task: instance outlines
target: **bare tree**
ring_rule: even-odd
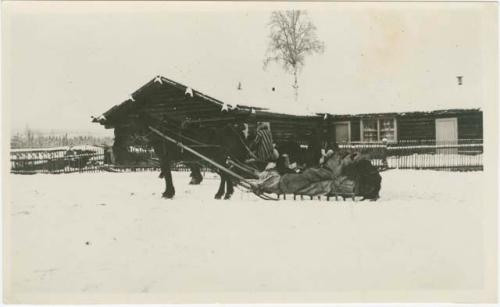
[[[316,28],[308,16],[306,11],[300,10],[291,10],[287,11],[276,11],[272,12],[269,24],[270,32],[269,39],[269,45],[265,56],[264,69],[272,62],[280,63],[286,72],[291,73],[294,79],[293,85],[295,100],[298,98],[298,74],[305,64],[305,59],[306,55],[311,55],[315,53],[322,53],[324,50],[324,43],[317,38],[316,32]]]

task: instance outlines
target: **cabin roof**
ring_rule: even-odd
[[[140,88],[131,94],[130,98],[117,105],[114,106],[106,111],[101,115],[97,117],[93,117],[93,122],[99,123],[108,127],[113,127],[117,119],[123,114],[134,113],[134,107],[141,105],[139,100],[143,100],[152,95],[152,90],[159,85],[168,85],[169,87],[164,86],[160,89],[165,92],[173,88],[185,93],[184,96],[192,94],[192,97],[209,105],[217,107],[217,110],[220,110],[226,106],[231,110],[233,114],[243,113],[248,114],[254,114],[256,118],[270,118],[295,119],[316,118],[316,115],[295,115],[276,112],[272,112],[265,108],[240,104],[232,105],[212,97],[202,92],[189,87],[185,85],[162,76],[157,76],[148,82]],[[197,106],[193,104],[193,109]]]
[[[113,127],[121,117],[135,113],[135,107],[142,105],[140,101],[148,100],[151,96],[158,95],[158,91],[163,93],[159,99],[161,101],[166,98],[172,89],[176,89],[178,93],[184,93],[183,99],[188,95],[196,99],[197,104],[191,104],[191,109],[195,111],[195,109],[201,107],[200,102],[213,107],[204,115],[208,116],[216,114],[227,106],[233,114],[255,114],[256,118],[267,119],[282,119],[286,120],[303,119],[318,119],[322,118],[343,119],[355,118],[388,117],[437,116],[445,116],[469,113],[480,112],[480,109],[449,109],[429,111],[399,112],[376,113],[344,114],[318,113],[305,115],[297,115],[277,112],[264,108],[239,104],[231,105],[185,85],[162,76],[157,76],[144,85],[133,93],[130,98],[104,112],[101,116],[95,117],[92,121],[104,125],[108,128]],[[181,104],[183,109],[190,108],[190,107]],[[169,113],[175,114],[177,111],[168,110]]]
[[[135,106],[139,106],[138,100],[147,96],[156,85],[168,85],[169,87],[163,86],[162,90],[166,91],[170,88],[170,89],[174,88],[192,97],[196,97],[198,100],[221,109],[226,105],[230,110],[250,113],[254,111],[256,112],[264,110],[264,108],[242,105],[238,104],[234,105],[227,104],[219,100],[187,86],[181,83],[172,80],[162,76],[157,76],[148,82],[140,88],[131,94],[130,98],[117,105],[114,106],[106,111],[101,115],[93,118],[92,122],[100,123],[100,124],[111,127],[115,124],[116,119],[121,115],[133,110]]]
[[[375,113],[346,114],[340,114],[318,113],[318,115],[323,116],[327,115],[329,118],[338,119],[360,118],[387,117],[413,117],[430,116],[434,117],[439,116],[447,116],[463,114],[470,113],[477,113],[483,111],[479,108],[470,108],[468,109],[447,109],[428,111],[397,112]]]

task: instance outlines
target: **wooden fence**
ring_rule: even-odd
[[[433,140],[405,140],[392,143],[355,143],[339,144],[340,149],[351,151],[358,151],[370,159],[372,163],[380,169],[433,169],[466,171],[483,169],[483,140],[477,139],[470,139],[453,142],[437,142]],[[151,149],[143,148],[135,148],[128,152],[137,156],[136,163],[128,165],[115,165],[111,162],[110,151],[98,146],[79,146],[77,147],[65,147],[42,149],[33,149],[11,150],[10,160],[11,164],[11,172],[21,174],[50,173],[95,172],[104,171],[121,172],[136,171],[159,170],[159,164]],[[173,163],[172,169],[178,171],[189,171],[189,167],[182,163]],[[202,172],[210,171],[206,165],[202,165]]]
[[[129,152],[134,158],[134,163],[128,164],[113,164],[111,156],[110,148],[106,149],[99,146],[80,146],[76,147],[64,147],[33,149],[11,149],[10,157],[11,167],[11,173],[22,174],[34,174],[38,173],[53,174],[83,172],[99,172],[103,171],[116,172],[130,172],[159,170],[159,163],[152,150],[147,148],[129,148]],[[189,167],[182,163],[172,163],[171,168],[175,171],[189,171]],[[201,171],[205,173],[209,168],[205,165],[201,165]]]
[[[440,142],[433,140],[403,140],[392,143],[361,143],[339,144],[340,148],[359,151],[367,156],[376,167],[395,169],[433,169],[465,171],[472,170],[483,170],[483,139],[465,139],[452,142]]]
[[[99,171],[104,164],[104,148],[95,146],[77,146],[73,147],[63,147],[35,149],[12,149],[10,154],[11,168],[12,173],[26,174],[43,173],[55,173],[90,172],[94,172]]]

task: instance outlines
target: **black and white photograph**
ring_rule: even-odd
[[[334,303],[498,303],[497,233],[498,87],[498,2],[332,2],[2,1],[2,104],[3,302],[7,304]]]

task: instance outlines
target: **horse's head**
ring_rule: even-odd
[[[247,123],[237,122],[235,123],[230,124],[233,130],[241,137],[245,140],[248,138],[249,130],[248,125]]]

